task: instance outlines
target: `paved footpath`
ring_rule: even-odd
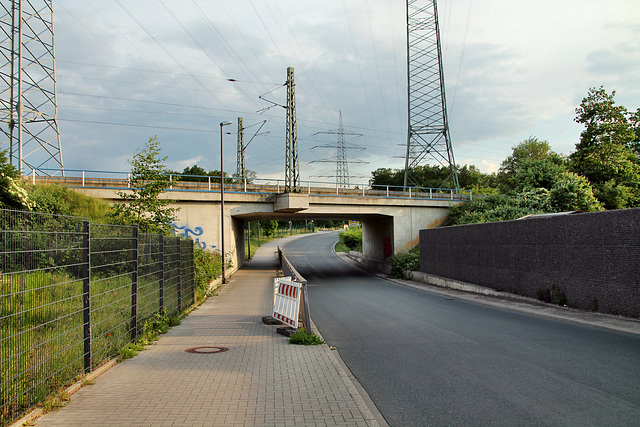
[[[332,352],[326,345],[316,346],[289,345],[288,339],[276,333],[275,327],[262,324],[261,317],[270,314],[273,304],[273,280],[276,270],[275,243],[268,243],[259,248],[253,260],[233,275],[229,283],[220,290],[218,296],[211,298],[153,345],[135,357],[118,364],[97,379],[94,385],[83,388],[72,396],[68,405],[39,419],[37,426],[151,426],[378,426],[377,422]],[[191,354],[184,350],[201,346],[229,347],[229,351],[213,354]]]

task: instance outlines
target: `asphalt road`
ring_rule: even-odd
[[[338,258],[330,249],[338,237],[333,233],[303,238],[287,244],[284,252],[309,283],[310,312],[314,322],[329,345],[336,346],[345,363],[367,392],[391,426],[449,425],[496,425],[640,426],[640,336],[615,332],[532,316],[442,296],[404,286],[370,275]]]

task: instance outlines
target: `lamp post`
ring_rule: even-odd
[[[224,174],[223,151],[223,127],[233,123],[230,121],[225,121],[220,123],[220,142],[221,164],[220,172],[221,174],[221,217],[220,221],[221,227],[221,242],[222,262],[222,266],[221,275],[223,284],[226,283],[225,268],[225,257],[224,234]]]

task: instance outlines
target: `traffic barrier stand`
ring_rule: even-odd
[[[291,327],[297,329],[300,304],[300,292],[301,284],[286,278],[278,278],[277,281],[278,285],[276,293],[273,313],[273,317]]]

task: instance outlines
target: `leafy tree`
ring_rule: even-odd
[[[625,107],[616,105],[614,99],[615,91],[608,94],[602,86],[598,89],[592,88],[576,110],[576,122],[584,124],[585,128],[581,134],[580,143],[576,144],[576,151],[570,155],[570,164],[573,171],[588,178],[592,185],[594,194],[607,209],[627,208],[640,205],[640,129],[638,128],[640,120],[640,109],[633,113],[628,113]]]
[[[584,177],[571,172],[566,172],[559,177],[553,185],[548,194],[549,198],[549,202],[553,211],[560,212],[576,210],[593,211],[598,211],[603,209],[601,203],[595,197],[591,186],[588,180]]]
[[[517,219],[532,214],[539,214],[553,212],[549,197],[549,191],[541,188],[534,191],[508,195],[502,194],[494,194],[481,199],[476,199],[470,202],[457,206],[451,207],[451,213],[448,218],[448,225],[454,225],[480,223]]]
[[[539,187],[550,188],[550,184],[546,181],[551,179],[561,171],[564,162],[561,156],[552,151],[548,142],[531,136],[512,148],[512,154],[503,161],[497,175],[497,181],[499,189],[504,193],[514,190],[518,190],[524,188],[535,188]],[[521,182],[521,178],[528,181],[525,183]],[[531,167],[536,170],[530,171]]]
[[[604,143],[620,144],[630,148],[634,147],[637,135],[631,120],[637,120],[637,113],[629,114],[626,108],[615,104],[615,90],[608,94],[602,85],[599,89],[590,88],[588,94],[582,101],[580,105],[576,110],[575,122],[586,125],[581,134],[578,149],[585,148]]]
[[[131,192],[116,192],[125,202],[113,204],[110,216],[120,223],[127,224],[138,224],[142,232],[161,232],[168,235],[172,233],[171,223],[176,221],[177,208],[168,207],[174,201],[158,197],[169,187],[169,177],[164,162],[167,157],[160,157],[161,149],[157,136],[149,139],[144,148],[137,151],[130,163],[132,167],[131,172]]]
[[[252,183],[254,179],[258,178],[257,177],[257,173],[256,172],[252,170],[246,169],[245,172],[244,177],[241,177],[237,172],[232,175],[233,177],[238,178],[246,178],[247,182],[248,183]]]
[[[488,193],[492,192],[491,189],[496,187],[495,175],[491,174],[484,174],[474,165],[466,166],[457,166],[459,184],[462,189],[471,190],[475,192]],[[439,188],[446,181],[450,174],[448,167],[437,165],[425,165],[409,169],[412,179],[418,182],[417,186],[427,188]],[[372,177],[369,181],[370,185],[385,186],[393,186],[402,187],[404,184],[404,169],[380,168],[372,172]]]
[[[204,169],[196,164],[190,167],[185,168],[182,173],[182,175],[187,175],[187,177],[183,176],[181,178],[182,181],[199,182],[207,182],[208,180],[207,176],[209,175]]]
[[[274,234],[278,227],[278,221],[276,220],[264,220],[259,222],[261,230],[265,236],[270,236]]]

